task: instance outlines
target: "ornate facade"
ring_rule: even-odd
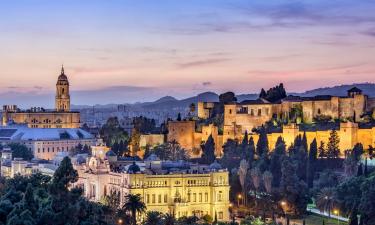
[[[4,127],[10,124],[25,124],[31,128],[80,128],[80,113],[70,111],[70,103],[69,82],[67,76],[64,71],[64,69],[62,66],[61,73],[58,78],[56,85],[55,108],[53,111],[48,111],[42,108],[32,108],[29,110],[23,111],[19,109],[14,105],[10,106],[8,105],[3,107],[3,114],[2,123]]]
[[[129,193],[134,194],[139,194],[146,205],[148,211],[158,211],[164,213],[170,213],[178,217],[194,215],[200,217],[200,216],[209,215],[214,219],[216,215],[219,221],[229,221],[229,182],[228,171],[221,168],[220,164],[215,163],[209,166],[198,165],[185,162],[171,162],[161,161],[153,155],[148,159],[143,162],[133,163],[126,165],[121,165],[121,162],[117,162],[113,152],[109,151],[103,157],[93,152],[94,156],[89,159],[86,164],[76,166],[79,176],[79,180],[75,185],[82,187],[87,198],[96,201],[100,201],[103,197],[112,193],[117,193],[120,197],[121,203],[124,203],[124,196]],[[117,168],[113,166],[117,164]]]

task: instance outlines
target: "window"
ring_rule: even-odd
[[[168,201],[168,195],[166,193],[164,196],[164,203],[167,203]]]
[[[150,196],[151,195],[147,194],[146,199],[147,204],[148,204],[150,203],[149,199],[150,201]]]
[[[232,114],[232,109],[230,109],[229,112],[229,114]]]
[[[321,114],[321,110],[322,109],[318,108],[318,114]]]
[[[258,116],[261,116],[261,109],[258,109]]]
[[[196,193],[193,193],[193,202],[196,202],[197,198],[196,200]]]
[[[222,200],[222,191],[219,191],[217,199],[218,202],[221,202]]]
[[[153,194],[152,197],[152,202],[154,205],[155,201],[155,194]]]
[[[218,219],[222,220],[223,218],[223,212],[219,212],[218,215]]]
[[[203,201],[202,194],[203,193],[199,193],[199,202],[202,202]]]
[[[162,195],[160,193],[158,196],[158,203],[161,203],[162,199]]]
[[[205,202],[208,202],[208,193],[205,193]]]
[[[190,202],[191,200],[191,193],[188,193],[188,200],[186,201]]]

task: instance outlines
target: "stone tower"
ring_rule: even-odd
[[[70,110],[70,101],[69,86],[69,82],[67,77],[64,72],[64,68],[62,65],[61,73],[58,78],[58,80],[56,85],[56,89],[55,106],[56,111],[61,112],[69,112]]]

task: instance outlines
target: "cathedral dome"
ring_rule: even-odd
[[[222,166],[215,160],[210,166],[209,164],[209,169],[212,170],[221,170],[222,168]]]
[[[61,70],[61,74],[59,75],[57,83],[60,84],[65,85],[63,84],[68,84],[68,78],[64,72],[64,67],[62,66]]]

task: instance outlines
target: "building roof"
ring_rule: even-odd
[[[350,89],[349,88],[348,92],[362,92],[362,90],[356,87],[354,87]]]
[[[266,104],[270,104],[270,102],[262,98],[259,98],[255,100],[245,100],[240,103],[240,104],[245,105],[251,105]]]
[[[13,127],[0,127],[0,140],[26,141],[49,140],[68,140],[89,139],[94,139],[94,136],[87,132],[81,129],[65,128],[30,128],[23,126],[17,126]]]

